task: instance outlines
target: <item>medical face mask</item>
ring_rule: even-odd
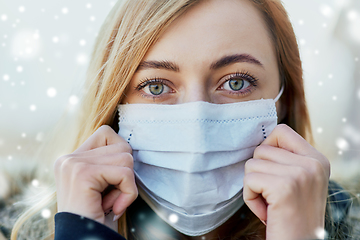
[[[119,116],[119,135],[127,141],[133,149],[134,171],[140,195],[155,212],[166,222],[181,233],[191,236],[203,235],[217,228],[227,220],[244,204],[242,194],[245,161],[253,156],[254,149],[270,134],[277,124],[277,115],[275,103],[281,95],[282,89],[276,99],[258,100],[226,104],[214,104],[206,102],[195,102],[173,105],[151,104],[123,104],[118,106]]]

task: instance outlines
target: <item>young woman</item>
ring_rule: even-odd
[[[348,206],[326,204],[334,190],[328,190],[330,171],[329,161],[311,145],[311,130],[305,101],[300,57],[293,29],[281,2],[276,0],[128,0],[118,2],[106,20],[99,35],[91,61],[79,121],[78,136],[72,152],[57,159],[55,163],[57,214],[55,218],[55,239],[208,239],[318,239],[325,235],[345,240],[344,234],[348,234],[345,221]],[[15,240],[22,223],[32,215],[31,211],[18,220],[11,238]],[[335,208],[343,214],[336,222],[332,221],[330,208]],[[340,200],[333,196],[332,201]]]

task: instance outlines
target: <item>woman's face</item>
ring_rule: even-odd
[[[202,2],[191,9],[171,24],[169,28],[163,33],[159,39],[149,50],[132,79],[122,103],[140,103],[177,104],[198,101],[205,101],[219,104],[261,99],[274,99],[279,92],[280,81],[276,55],[269,33],[260,13],[248,0],[208,0]]]

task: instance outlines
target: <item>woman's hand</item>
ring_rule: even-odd
[[[90,137],[75,151],[71,154],[63,156],[56,160],[54,167],[57,191],[57,204],[59,212],[70,212],[104,223],[105,219],[104,212],[112,209],[117,218],[121,216],[126,209],[136,198],[138,193],[134,178],[133,165],[132,150],[129,144],[117,134],[108,126],[105,125],[101,127]],[[115,186],[109,191],[104,192],[110,185]]]
[[[256,148],[253,159],[248,160],[245,166],[245,172],[243,196],[245,202],[253,213],[261,220],[267,222],[266,237],[267,240],[302,240],[319,238],[316,233],[320,229],[324,229],[324,223],[326,203],[328,188],[328,182],[330,174],[330,165],[328,160],[308,143],[292,129],[286,125],[278,125],[262,144]]]

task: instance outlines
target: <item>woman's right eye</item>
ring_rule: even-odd
[[[167,80],[157,79],[153,79],[151,80],[146,80],[141,82],[135,89],[139,91],[143,91],[147,96],[154,97],[161,97],[158,95],[160,95],[173,92],[173,91],[168,85],[164,83]]]
[[[161,83],[155,83],[153,84],[149,84],[145,87],[143,89],[144,92],[148,94],[157,95],[159,95],[163,93],[165,89],[165,92],[170,88],[165,85]]]

